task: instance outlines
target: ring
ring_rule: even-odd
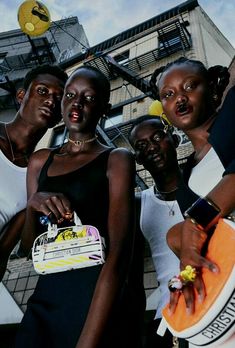
[[[196,269],[189,265],[187,265],[184,270],[180,272],[180,277],[181,275],[182,279],[185,283],[190,282],[194,282],[197,274],[196,271]]]
[[[171,292],[179,291],[183,290],[182,289],[187,283],[194,282],[195,279],[197,274],[196,269],[189,265],[187,265],[184,270],[182,270],[178,276],[174,276],[173,278],[169,280],[168,285],[168,287]]]
[[[71,220],[73,216],[73,213],[67,212],[66,212],[64,216],[66,218],[64,219]]]
[[[47,215],[48,218],[52,213],[52,211],[50,211]]]

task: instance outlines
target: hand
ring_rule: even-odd
[[[62,193],[48,192],[35,192],[30,198],[28,202],[28,208],[34,211],[40,212],[47,216],[50,216],[50,218],[54,218],[57,222],[58,223],[62,222],[64,219],[71,220],[72,214],[71,206],[69,201]]]
[[[197,274],[196,278],[194,282],[190,282],[184,286],[182,290],[185,300],[187,310],[188,314],[193,314],[195,307],[195,289],[198,294],[198,300],[202,302],[205,298],[206,294],[204,283],[201,274],[201,268],[203,267],[207,268],[213,272],[218,272],[218,268],[216,264],[201,255],[203,246],[204,246],[207,240],[208,236],[205,232],[192,223],[191,219],[187,219],[182,223],[175,226],[175,231],[177,227],[177,235],[175,232],[173,227],[169,232],[171,236],[174,235],[174,245],[177,245],[178,251],[179,251],[180,265],[181,270],[185,269],[186,265],[190,265],[197,270]],[[171,314],[174,312],[177,305],[180,293],[179,291],[170,294],[170,304],[169,308]],[[173,238],[168,237],[168,242],[173,240]],[[175,242],[175,238],[178,239],[177,243]]]

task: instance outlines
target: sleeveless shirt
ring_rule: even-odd
[[[0,193],[0,200],[1,204],[0,211],[0,235],[4,226],[21,210],[25,209],[27,200],[26,185],[26,174],[27,168],[18,167],[13,163],[5,156],[0,149],[0,168],[1,166],[0,175],[1,188]]]

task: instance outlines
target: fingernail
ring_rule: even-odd
[[[202,294],[198,294],[198,302],[201,303],[204,301],[204,295]]]
[[[214,265],[212,265],[211,268],[210,268],[213,273],[219,273],[219,271],[218,267],[217,267]]]
[[[172,309],[169,307],[168,310],[168,314],[170,317],[173,313]]]
[[[186,311],[187,315],[191,315],[192,313],[191,309],[188,307],[186,307]]]

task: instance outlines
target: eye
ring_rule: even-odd
[[[75,93],[70,92],[66,92],[65,95],[66,98],[70,100],[75,97]]]
[[[196,85],[196,83],[191,81],[192,82],[187,82],[184,87],[184,88],[186,91],[190,91],[194,89],[195,89]]]
[[[86,95],[88,96],[84,96],[85,101],[91,103],[96,101],[96,97],[91,95]]]
[[[173,91],[164,91],[166,92],[162,92],[161,95],[161,99],[167,99],[173,96],[174,95]]]
[[[153,139],[155,142],[159,142],[163,139],[164,135],[164,134],[159,133],[155,133],[153,137]]]
[[[40,95],[45,95],[49,93],[49,90],[45,87],[40,86],[40,87],[37,88],[37,93]]]
[[[147,143],[143,141],[141,142],[139,142],[135,144],[135,149],[138,151],[144,151],[146,149],[147,145]]]

